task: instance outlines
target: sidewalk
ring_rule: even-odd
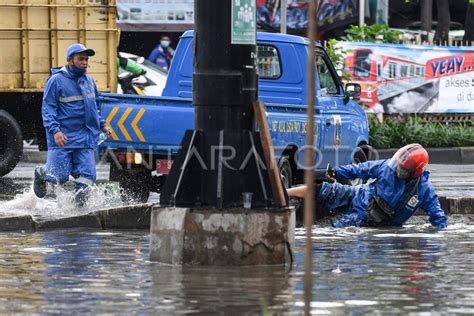
[[[446,148],[426,148],[429,154],[430,162],[432,164],[474,164],[474,147],[448,147]],[[391,158],[398,148],[393,148],[391,149],[385,149],[377,150],[379,157],[378,159],[383,159]],[[376,157],[370,157],[370,159],[377,159]]]

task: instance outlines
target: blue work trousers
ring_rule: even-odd
[[[354,203],[360,203],[360,195],[361,186],[355,186],[345,185],[338,183],[332,183],[324,182],[318,195],[316,198],[316,203],[320,206],[326,209],[331,213],[337,210],[341,211],[342,215],[333,221],[333,226],[338,228],[350,226],[363,226],[365,219],[365,215],[363,211],[359,213],[354,207]]]
[[[76,179],[76,189],[82,189],[94,183],[96,179],[96,172],[94,150],[92,149],[76,148],[53,148],[48,151],[46,166],[47,182],[63,184],[69,180],[69,174]]]

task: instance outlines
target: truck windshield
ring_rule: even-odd
[[[325,58],[321,55],[317,54],[316,57],[316,64],[319,77],[321,93],[321,96],[332,95],[338,95],[338,86],[332,74]]]

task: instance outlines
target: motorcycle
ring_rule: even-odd
[[[129,72],[125,72],[120,74],[118,78],[118,82],[124,94],[147,95],[146,90],[147,88],[156,85],[144,75],[136,75]]]

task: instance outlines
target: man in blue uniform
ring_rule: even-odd
[[[173,48],[170,47],[171,41],[168,36],[164,36],[160,39],[160,43],[153,49],[148,58],[149,61],[166,70],[168,70],[170,66],[172,58],[173,58],[174,52]]]
[[[396,226],[402,226],[420,207],[426,212],[432,225],[439,228],[446,228],[448,223],[444,212],[440,206],[439,200],[432,185],[429,180],[429,172],[425,170],[429,160],[428,153],[420,144],[410,144],[398,150],[392,158],[387,160],[370,161],[357,165],[349,165],[336,167],[332,173],[327,176],[329,180],[341,180],[358,179],[369,180],[367,184],[356,186],[343,185],[335,182],[326,182],[316,185],[315,196],[317,205],[331,212],[338,210],[342,211],[342,215],[332,223],[336,227],[359,226],[373,227]],[[306,186],[288,189],[288,195],[303,198],[306,192]]]
[[[94,152],[101,130],[107,134],[111,133],[105,125],[105,121],[101,120],[96,99],[98,94],[95,82],[92,78],[86,75],[89,57],[95,55],[94,50],[86,48],[81,43],[71,44],[67,50],[67,64],[59,69],[52,69],[52,75],[47,81],[44,91],[42,110],[43,123],[46,130],[48,150],[46,166],[35,168],[34,191],[39,198],[46,196],[46,182],[62,184],[69,180],[70,175],[75,179],[76,189],[76,206],[83,206],[89,186],[93,184],[96,178],[96,173]]]

